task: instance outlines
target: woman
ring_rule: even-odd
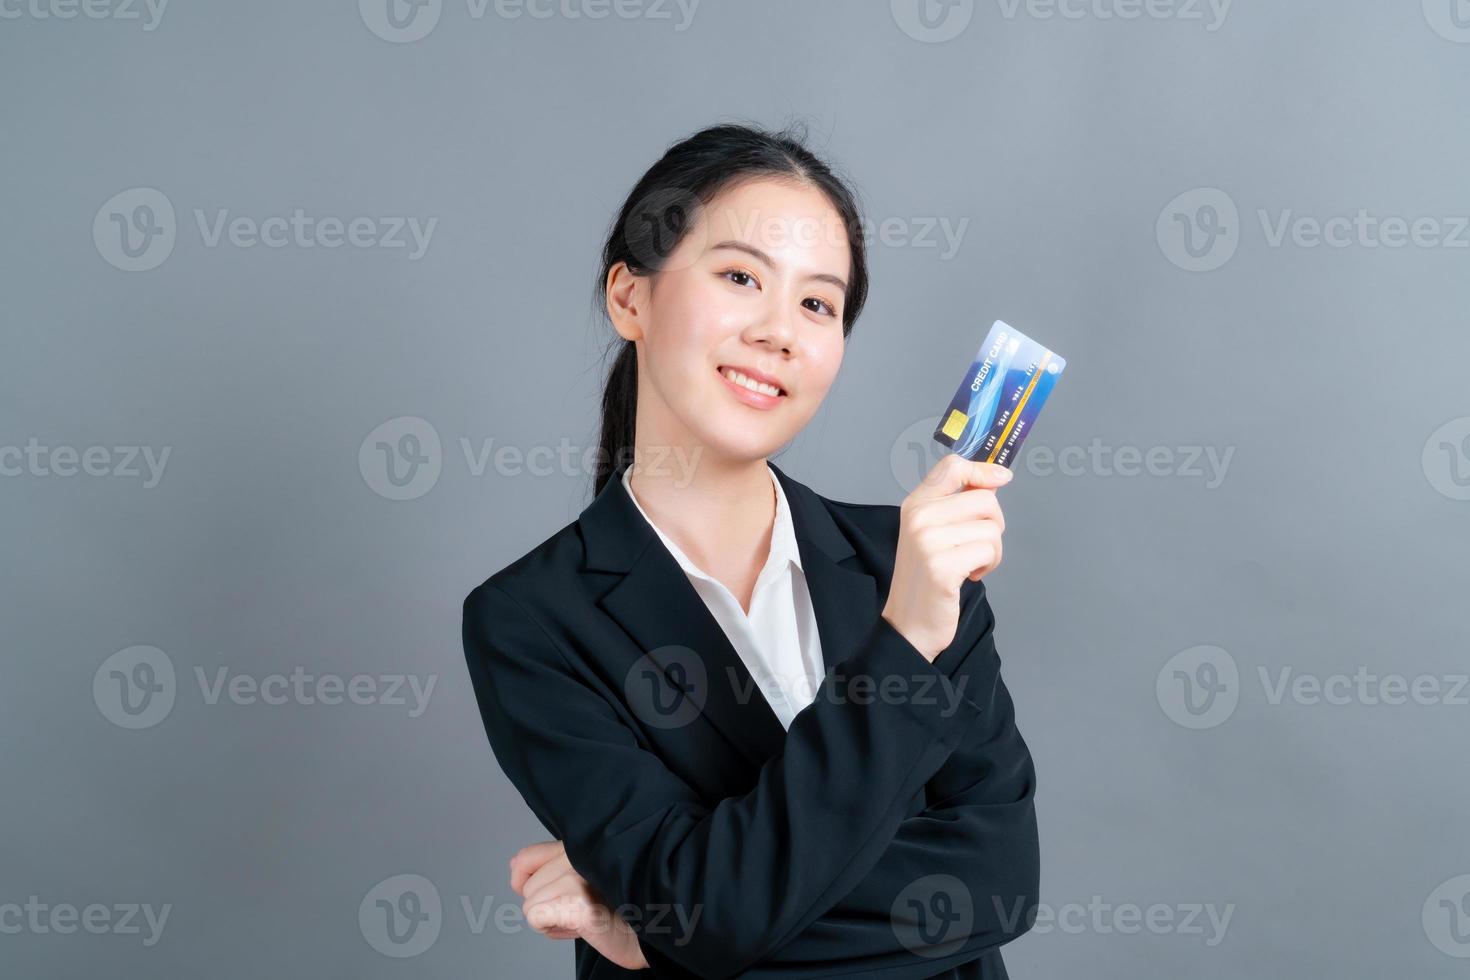
[[[998,947],[1028,929],[1035,912],[1038,870],[1033,766],[1002,679],[982,577],[999,565],[1004,519],[995,494],[1010,471],[948,454],[900,506],[838,502],[815,493],[767,460],[813,417],[833,381],[868,287],[860,218],[851,191],[793,135],[731,125],[709,128],[671,147],[631,191],[605,246],[597,291],[621,345],[605,389],[595,498],[574,521],[476,588],[464,601],[463,642],[474,689],[495,758],[555,840],[523,848],[509,863],[529,924],[550,938],[575,939],[577,978],[861,975],[866,978],[1006,977]]]

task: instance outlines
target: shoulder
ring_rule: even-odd
[[[497,604],[512,604],[528,610],[544,598],[574,588],[585,549],[573,520],[521,555],[495,571],[470,590],[462,604],[467,618],[475,612]]]

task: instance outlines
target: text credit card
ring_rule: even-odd
[[[1001,321],[995,321],[932,438],[964,458],[1011,466],[1019,449],[1065,366],[1065,359]]]

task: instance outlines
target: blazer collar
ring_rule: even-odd
[[[621,482],[628,461],[617,466],[604,487],[578,518],[588,569],[613,573],[621,577],[598,601],[634,640],[637,650],[616,666],[628,674],[643,655],[657,663],[675,691],[682,692],[721,733],[757,767],[782,750],[786,733],[750,673],[676,560],[660,541]],[[819,495],[768,461],[785,493],[828,672],[855,652],[879,614],[876,580],[852,562],[856,552]]]

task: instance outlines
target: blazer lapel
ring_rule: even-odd
[[[620,579],[598,600],[602,608],[631,636],[638,649],[620,656],[615,668],[625,677],[643,654],[660,667],[677,704],[684,698],[757,768],[782,750],[786,733],[751,673],[678,564],[637,509],[621,482],[627,462],[615,469],[603,489],[578,519],[586,549],[588,569],[618,573]],[[879,613],[873,577],[841,563],[854,556],[853,549],[815,493],[773,466],[788,499],[804,573],[828,670],[851,654]]]

